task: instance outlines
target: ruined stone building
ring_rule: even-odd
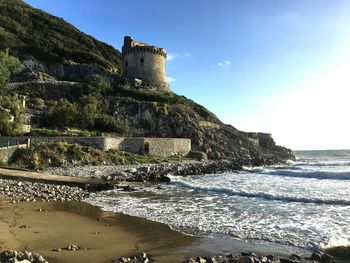
[[[170,91],[169,85],[167,82],[165,70],[165,64],[167,55],[165,48],[160,48],[153,46],[140,42],[134,40],[129,36],[124,36],[124,44],[122,48],[122,52],[124,63],[125,71],[125,75],[133,84],[138,85],[144,88],[148,88],[160,91]]]

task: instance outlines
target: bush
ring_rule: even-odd
[[[100,76],[96,75],[91,75],[93,76],[89,76],[86,80],[86,88],[85,92],[88,95],[96,97],[100,97],[104,95],[109,91],[111,90],[111,86],[110,85],[105,79]]]
[[[129,126],[127,121],[123,121],[117,120],[111,116],[107,115],[104,115],[97,117],[95,121],[95,129],[99,131],[106,132],[116,133],[123,136],[128,136],[129,134]]]
[[[69,102],[69,101],[65,99],[61,99],[57,102],[53,102],[51,106],[50,105],[47,111],[44,115],[44,119],[45,123],[46,124],[52,127],[56,127],[60,128],[74,126],[76,125],[77,113],[77,107],[76,105]]]

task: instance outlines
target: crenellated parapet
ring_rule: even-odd
[[[145,43],[133,40],[129,35],[124,38],[124,44],[122,48],[122,52],[124,63],[124,75],[132,82],[143,88],[152,89],[160,91],[170,91],[169,85],[166,79],[165,66],[167,54],[165,49],[154,46],[151,46]]]
[[[166,50],[163,48],[158,48],[154,46],[133,46],[135,47],[131,47],[123,52],[123,55],[127,55],[131,53],[141,53],[146,52],[150,53],[164,57],[165,60],[167,56]]]

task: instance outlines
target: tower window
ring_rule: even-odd
[[[128,61],[125,61],[125,67],[128,67]]]
[[[142,57],[140,60],[141,65],[143,66],[144,64],[144,59]]]

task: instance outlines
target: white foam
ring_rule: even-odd
[[[112,191],[93,194],[87,201],[101,207],[106,210],[128,214],[167,224],[182,232],[194,235],[208,235],[212,233],[232,235],[244,240],[262,240],[281,243],[305,248],[330,247],[337,245],[350,245],[349,227],[350,223],[350,180],[323,179],[306,176],[286,176],[282,174],[305,174],[309,172],[309,166],[299,164],[300,160],[287,166],[248,168],[244,171],[230,174],[181,177],[171,176],[172,183],[163,185],[161,190],[154,186],[144,186],[141,192],[128,192]],[[315,166],[320,171],[324,172],[325,166]]]

